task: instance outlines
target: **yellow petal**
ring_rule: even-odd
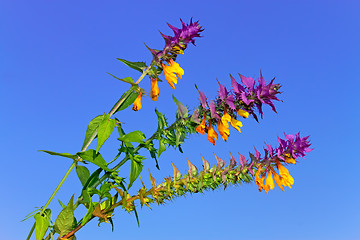
[[[230,123],[232,126],[233,127],[239,131],[240,132],[241,132],[240,128],[238,128],[244,126],[241,124],[243,123],[239,121],[233,118],[232,118]]]
[[[269,187],[271,190],[275,187],[275,186],[272,176],[271,170],[270,172],[269,170],[268,176],[267,176],[265,185],[266,189],[265,189],[268,194]]]
[[[215,140],[218,140],[218,135],[213,128],[211,123],[209,120],[208,135],[208,139],[214,146],[215,144]]]
[[[206,126],[205,125],[205,120],[206,116],[205,113],[202,121],[200,124],[200,125],[197,126],[196,131],[201,134],[203,135],[205,134],[205,130]]]
[[[184,75],[184,71],[179,65],[179,64],[170,59],[169,64],[169,66],[166,65],[161,63],[161,65],[162,65],[165,77],[169,84],[173,89],[175,88],[174,84],[177,84],[177,78],[178,76],[181,80],[183,73]]]
[[[240,109],[238,109],[237,112],[239,116],[246,118],[248,118],[249,114],[247,111]]]
[[[218,130],[220,134],[224,141],[227,141],[228,140],[228,136],[230,136],[230,132],[228,127],[229,127],[226,121],[227,126],[224,125],[223,121],[219,120],[221,121],[218,121]]]

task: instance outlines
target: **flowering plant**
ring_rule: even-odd
[[[146,79],[150,81],[150,98],[155,102],[160,96],[159,84],[162,72],[170,87],[174,89],[179,79],[184,75],[184,71],[176,61],[179,54],[183,54],[189,43],[195,44],[195,39],[200,37],[203,30],[198,21],[187,24],[181,20],[182,28],[177,28],[169,24],[174,33],[174,37],[161,34],[166,43],[162,50],[153,49],[147,46],[153,57],[149,64],[118,59],[129,67],[140,72],[140,76],[136,82],[131,77],[119,78],[110,74],[113,77],[131,85],[107,114],[100,115],[91,120],[87,128],[83,145],[81,151],[73,154],[40,150],[46,153],[72,159],[73,162],[58,186],[45,205],[29,217],[34,216],[35,222],[27,239],[29,239],[35,229],[36,239],[52,239],[56,235],[61,239],[75,239],[75,234],[93,219],[113,225],[112,217],[116,208],[120,207],[129,212],[136,212],[137,203],[150,207],[152,203],[162,204],[173,198],[233,184],[256,182],[260,192],[265,189],[266,193],[275,187],[275,182],[284,192],[284,187],[291,187],[295,181],[285,166],[289,164],[296,164],[299,158],[311,151],[308,137],[301,137],[299,133],[295,135],[286,134],[284,139],[278,137],[279,147],[265,146],[263,155],[255,148],[248,158],[240,154],[238,160],[231,154],[228,164],[222,159],[215,155],[216,165],[212,166],[202,156],[203,168],[199,169],[188,160],[189,170],[182,175],[173,163],[173,177],[167,177],[159,184],[150,174],[151,186],[146,187],[140,176],[143,166],[144,156],[140,155],[140,150],[147,150],[155,161],[170,145],[182,151],[181,146],[189,135],[199,133],[206,136],[213,146],[219,138],[219,134],[223,140],[227,141],[230,135],[230,125],[240,133],[243,123],[239,120],[251,117],[258,121],[258,116],[263,117],[262,105],[268,105],[276,112],[274,101],[278,101],[281,85],[274,83],[275,79],[266,82],[262,74],[256,79],[239,74],[240,83],[230,74],[232,90],[228,89],[218,81],[219,89],[218,96],[212,100],[208,99],[203,92],[198,89],[200,102],[192,112],[174,97],[173,99],[177,106],[176,119],[172,124],[168,123],[164,115],[155,109],[158,119],[158,127],[151,137],[146,139],[144,134],[139,130],[126,133],[121,123],[114,115],[131,106],[134,111],[142,110],[142,100],[146,93],[142,85]],[[63,209],[52,223],[52,213],[49,204],[69,174],[74,168],[82,185],[79,195],[75,200],[73,195],[66,205],[61,203]],[[102,146],[116,128],[119,135],[120,148],[112,161],[106,161],[100,152]],[[128,179],[119,175],[119,171],[126,162],[130,162],[130,173]],[[75,217],[75,210],[81,205],[87,209],[85,216]],[[139,179],[143,186],[135,192],[132,188],[133,183]],[[99,168],[91,173],[85,165],[89,162],[95,165]],[[96,148],[89,149],[90,143],[97,139]],[[158,148],[155,147],[154,141],[158,141]],[[118,159],[122,153],[124,159]]]

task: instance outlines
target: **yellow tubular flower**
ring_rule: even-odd
[[[227,113],[226,109],[225,107],[224,113],[221,119],[221,120],[225,126],[225,127],[229,128],[228,122],[231,122],[231,118],[232,119],[230,115]]]
[[[212,126],[211,121],[209,121],[208,132],[208,139],[214,146],[215,144],[215,140],[218,140],[218,135],[215,131]]]
[[[268,176],[267,176],[265,184],[264,189],[266,192],[267,194],[268,192],[270,187],[271,191],[275,186],[272,176],[272,174],[270,170],[268,173]]]
[[[153,79],[155,78],[151,78],[151,87],[150,96],[153,101],[156,101],[159,95],[159,89],[157,81],[157,78]]]
[[[281,164],[278,160],[277,163],[276,161],[277,167],[282,178],[281,179],[282,185],[287,186],[291,188],[291,184],[292,186],[294,182],[294,180],[291,175],[290,175],[288,170],[283,166]]]
[[[204,116],[202,122],[201,121],[200,125],[197,126],[196,131],[201,134],[204,135],[205,133],[205,127],[206,129],[205,122],[206,116],[204,112]]]
[[[133,109],[135,111],[137,111],[141,109],[142,108],[141,101],[142,96],[142,92],[139,92],[139,94],[137,98],[135,100],[133,104],[132,110]]]
[[[288,163],[295,164],[296,162],[296,160],[288,153],[286,154],[285,155],[285,162]]]
[[[220,134],[224,141],[227,141],[228,140],[228,136],[230,136],[230,132],[228,127],[229,127],[228,123],[226,121],[226,125],[224,123],[221,119],[219,122],[218,120],[218,130]],[[227,125],[227,128],[226,126]]]
[[[284,189],[282,185],[283,185],[281,177],[276,173],[274,169],[270,167],[270,169],[273,175],[274,179],[276,183],[283,192],[284,190]]]
[[[259,167],[255,175],[255,183],[257,184],[259,188],[259,192],[260,192],[265,189],[264,187],[266,186],[263,184],[265,177],[264,175],[261,179],[259,176],[261,172],[261,167]]]
[[[247,111],[240,109],[238,109],[237,112],[239,116],[246,118],[248,118],[249,114]]]
[[[244,126],[241,124],[243,123],[239,121],[233,118],[232,118],[230,123],[232,126],[233,127],[239,131],[240,132],[241,132],[240,128],[238,128]]]
[[[182,78],[182,75],[184,75],[184,71],[179,65],[179,64],[170,59],[169,63],[168,61],[169,66],[166,65],[161,63],[165,77],[171,87],[171,88],[175,89],[174,83],[175,84],[177,84],[177,77]]]

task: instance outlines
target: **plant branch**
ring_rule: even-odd
[[[70,173],[76,165],[77,163],[81,158],[77,157],[69,168],[60,182],[46,203],[40,212],[41,216],[42,215],[55,196],[58,191]],[[110,114],[110,117],[114,114],[123,103],[128,96],[129,96],[131,92],[129,92],[119,101],[113,107],[110,111],[109,116]],[[86,151],[89,146],[94,139],[96,138],[97,134],[97,129],[93,134],[89,140],[82,149],[81,152],[82,152]],[[146,75],[151,66],[151,63],[143,72],[141,76],[139,78],[136,83],[138,84]],[[37,223],[34,223],[28,235],[27,240],[29,240],[35,228],[36,224]]]

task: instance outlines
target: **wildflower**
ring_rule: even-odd
[[[201,134],[204,135],[205,133],[205,127],[206,129],[205,122],[206,116],[205,113],[202,121],[200,124],[200,125],[197,126],[196,131]]]
[[[237,110],[238,115],[244,118],[248,118],[249,114],[247,111],[240,109]]]
[[[231,120],[231,117],[227,112],[226,108],[225,108],[223,116],[221,118],[218,122],[218,129],[220,134],[224,141],[227,141],[228,137],[229,136],[230,136],[229,126],[228,122],[232,121]]]
[[[296,162],[296,160],[288,153],[286,153],[285,156],[284,161],[287,163],[295,164]]]
[[[255,175],[255,183],[258,185],[259,189],[260,192],[266,188],[264,188],[265,186],[263,183],[265,179],[265,175],[263,175],[260,179],[261,167],[259,167]]]
[[[277,167],[282,178],[281,179],[282,185],[287,186],[291,188],[291,184],[292,186],[294,182],[294,180],[291,175],[290,175],[288,170],[283,166],[281,164],[279,161],[276,161]]]
[[[141,101],[142,96],[142,92],[140,91],[138,96],[135,100],[133,104],[133,108],[131,108],[135,111],[137,111],[141,109],[142,108]]]
[[[229,136],[230,136],[229,126],[227,122],[225,121],[226,124],[223,123],[225,122],[221,120],[219,121],[218,122],[218,130],[220,134],[224,141],[227,141]]]
[[[265,184],[264,189],[266,192],[267,194],[268,192],[270,187],[271,190],[275,187],[272,175],[272,173],[270,170],[268,173],[268,176],[267,176]]]
[[[224,113],[221,119],[222,122],[226,125],[227,125],[228,128],[228,123],[226,122],[231,122],[231,118],[232,119],[230,115],[228,113],[226,109],[225,107]]]
[[[157,81],[157,78],[153,79],[155,78],[151,78],[151,87],[150,96],[153,101],[156,101],[159,95],[159,89]]]
[[[171,87],[171,88],[175,89],[174,83],[175,84],[177,84],[177,78],[178,76],[181,80],[183,73],[184,75],[184,71],[179,65],[179,64],[170,59],[168,62],[169,66],[166,65],[161,63],[161,65],[162,65],[165,77]]]
[[[284,190],[284,189],[282,185],[283,185],[283,183],[281,178],[275,171],[271,166],[270,169],[273,175],[274,179],[276,183],[283,192]]]
[[[236,129],[240,132],[241,132],[240,128],[238,128],[244,126],[241,124],[243,123],[233,118],[231,118],[230,124]]]
[[[208,139],[214,146],[215,144],[215,140],[218,140],[218,135],[215,131],[212,126],[211,121],[209,121],[208,132]]]

